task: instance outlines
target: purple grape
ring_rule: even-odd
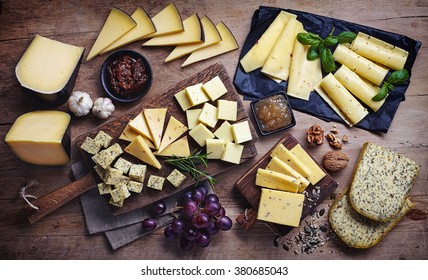
[[[208,226],[209,227],[205,228],[205,232],[210,235],[215,235],[219,230],[216,225],[215,222],[211,221]]]
[[[207,214],[203,213],[197,213],[197,214],[193,216],[191,221],[193,226],[198,229],[207,228],[210,222],[210,218]]]
[[[220,203],[213,201],[212,201],[205,204],[203,212],[209,215],[214,216],[219,213],[222,207],[221,207]]]
[[[182,195],[182,203],[184,204],[187,200],[191,200],[192,198],[192,192],[190,191],[186,192]]]
[[[211,240],[210,236],[204,233],[200,233],[195,240],[195,245],[197,245],[199,247],[206,247],[210,244]]]
[[[154,230],[157,226],[157,220],[154,218],[147,218],[142,221],[142,226],[144,231],[150,231]]]
[[[199,211],[198,204],[198,203],[193,200],[188,200],[184,203],[183,208],[181,213],[188,217],[190,217],[197,213],[198,209]]]
[[[216,225],[220,230],[225,231],[229,230],[232,226],[232,220],[227,216],[222,216],[216,221]]]
[[[194,191],[193,189],[192,195],[192,199],[199,204],[200,203],[204,200],[205,196],[203,191],[201,190],[203,189],[195,189]]]
[[[153,214],[153,215],[157,216],[162,214],[166,211],[167,207],[166,202],[163,200],[159,201],[158,201],[152,204],[151,211]]]
[[[204,187],[200,187],[199,189],[203,194],[204,198],[207,196],[208,190]]]
[[[173,231],[173,229],[171,225],[169,225],[165,227],[164,231],[164,235],[166,238],[167,239],[172,240],[176,238],[177,238],[178,234],[177,233]]]
[[[190,227],[189,227],[185,229],[183,233],[183,237],[190,241],[194,241],[198,235],[198,231],[197,231],[194,229]]]
[[[214,202],[219,202],[219,199],[217,195],[212,193],[210,194],[208,194],[205,199],[205,203]]]
[[[226,212],[224,207],[221,207],[220,211],[214,216],[218,218],[219,218],[226,215]]]
[[[177,233],[182,233],[184,229],[185,225],[185,222],[183,220],[179,219],[174,219],[171,225],[173,231]]]
[[[181,249],[186,250],[191,250],[194,246],[194,241],[193,241],[186,239],[183,235],[180,240],[180,245]]]

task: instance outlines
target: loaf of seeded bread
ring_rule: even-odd
[[[329,221],[331,226],[334,231],[349,247],[358,248],[368,248],[373,246],[380,242],[385,235],[414,207],[413,203],[408,199],[406,199],[404,205],[395,218],[385,222],[380,222],[374,221],[363,216],[356,211],[354,209],[351,205],[349,199],[348,191],[346,189],[340,196],[336,198],[329,211]]]
[[[363,146],[360,156],[355,168],[349,192],[349,196],[350,202],[354,209],[362,215],[376,221],[383,222],[394,219],[399,214],[405,203],[407,197],[420,169],[420,165],[402,155],[390,150],[367,141]]]

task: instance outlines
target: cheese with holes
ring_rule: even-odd
[[[6,133],[5,141],[13,151],[18,158],[27,163],[39,165],[65,165],[69,163],[70,141],[69,133],[70,115],[60,111],[48,110],[44,111],[40,110],[31,112],[24,114],[17,118],[7,134]]]
[[[259,168],[257,171],[255,185],[266,188],[275,189],[296,193],[300,186],[300,181],[292,176],[286,175],[275,171]]]
[[[75,82],[72,77],[78,70],[80,61],[84,51],[84,48],[71,45],[36,35],[16,66],[15,71],[16,76],[21,86],[36,92],[48,94],[57,93],[68,87],[73,87]]]
[[[197,142],[199,146],[204,147],[206,144],[206,139],[211,139],[215,137],[215,135],[203,124],[201,123],[199,124],[189,131],[189,135]]]
[[[176,140],[188,130],[188,128],[174,117],[172,115],[169,120],[163,136],[162,139],[158,152],[160,152],[173,142]]]
[[[190,154],[190,150],[187,136],[183,137],[167,146],[167,147],[160,152],[155,152],[156,155],[163,156],[169,156],[169,157],[173,156],[184,157],[188,157]]]
[[[133,140],[125,149],[126,152],[130,154],[144,162],[160,170],[162,166],[148,146],[144,141],[141,136],[139,136]]]
[[[324,178],[326,174],[325,173],[321,168],[311,157],[302,147],[300,144],[298,144],[290,150],[296,157],[300,159],[300,160],[304,165],[308,167],[311,172],[310,176],[308,178],[312,185],[314,185]]]
[[[183,26],[181,17],[179,12],[177,8],[174,3],[170,3],[153,17],[151,18],[154,25],[156,29],[156,32],[150,34],[143,37],[144,39],[149,38],[171,34],[183,31]]]
[[[217,111],[218,113],[217,107],[214,106],[209,103],[204,103],[201,113],[199,114],[198,121],[204,124],[209,127],[214,128],[216,125],[218,120],[217,117]]]
[[[244,147],[243,145],[239,144],[237,144],[227,141],[222,155],[221,158],[222,161],[231,162],[229,163],[239,164],[241,159]]]
[[[204,33],[204,42],[185,45],[180,45],[175,47],[174,49],[168,56],[165,60],[165,62],[169,62],[189,54],[195,51],[212,45],[221,41],[221,36],[217,29],[210,19],[206,16],[201,18],[201,22]]]
[[[257,219],[268,222],[289,226],[298,227],[301,219],[303,208],[304,199],[304,195],[300,194],[292,193],[281,191],[273,190],[262,188],[261,196],[257,215]]]
[[[142,46],[173,46],[189,44],[200,43],[204,41],[204,31],[201,24],[198,14],[194,14],[183,21],[183,26],[184,30],[180,32],[168,35],[158,36],[147,41]]]
[[[167,108],[157,108],[155,109],[145,109],[143,113],[146,121],[156,149],[159,149],[162,136],[164,127],[165,120],[166,116]]]
[[[204,83],[202,87],[204,91],[210,99],[211,101],[215,101],[216,100],[220,97],[227,93],[227,89],[221,80],[219,76],[216,76],[209,81],[205,83]]]
[[[303,191],[309,186],[310,182],[299,173],[288,165],[288,164],[280,160],[278,157],[274,156],[270,161],[266,167],[267,170],[270,170],[294,177],[300,181],[300,185],[298,191],[298,192],[302,192]]]
[[[222,39],[221,41],[217,43],[199,50],[193,51],[181,66],[184,67],[194,63],[214,57],[235,50],[239,48],[239,46],[235,38],[229,28],[222,22],[221,22],[216,25],[216,27],[219,32]]]
[[[276,156],[277,157],[284,162],[301,174],[303,176],[309,180],[312,174],[312,172],[309,167],[308,167],[293,153],[289,150],[281,143],[275,147],[270,156],[272,157]]]
[[[132,29],[136,26],[136,22],[126,13],[114,7],[110,12],[97,38],[88,55],[86,60],[88,61],[100,54],[101,51],[110,45]]]
[[[203,86],[202,82],[197,84],[186,87],[185,92],[188,99],[192,107],[195,106],[202,104],[208,101],[209,101],[209,99],[203,90]]]
[[[156,30],[152,21],[143,8],[138,7],[130,17],[136,22],[136,26],[122,36],[117,40],[102,50],[100,54],[103,54],[119,48],[126,45],[139,40],[145,36],[154,33]]]

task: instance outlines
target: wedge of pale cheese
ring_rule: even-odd
[[[150,148],[155,149],[155,147],[152,142],[143,135],[139,133],[130,127],[129,124],[128,124],[122,132],[120,136],[119,135],[119,139],[129,142],[132,142],[136,137],[140,135],[146,143]]]
[[[161,156],[165,156],[170,157],[174,156],[181,157],[186,157],[190,156],[190,150],[187,136],[185,136],[172,143],[165,148],[160,152],[155,152],[156,155]]]
[[[133,119],[128,123],[129,127],[130,127],[138,133],[142,135],[151,141],[154,141],[147,124],[146,120],[145,120],[143,112],[142,112],[139,114]]]
[[[176,140],[187,131],[188,131],[188,128],[178,120],[175,117],[171,116],[169,120],[163,136],[162,139],[161,143],[158,150],[159,153],[169,145]]]
[[[167,108],[156,108],[154,109],[144,109],[143,114],[145,119],[154,143],[156,149],[159,149],[163,132],[165,120],[166,116]]]
[[[97,38],[88,55],[86,60],[88,61],[100,54],[101,51],[110,45],[132,29],[136,26],[136,22],[126,13],[116,8],[113,8],[110,13],[101,30]]]
[[[160,170],[162,166],[141,136],[137,136],[125,149],[125,153],[126,152],[130,154],[144,162]]]
[[[183,26],[181,17],[179,12],[177,8],[174,3],[170,3],[153,17],[152,16],[152,21],[157,31],[148,35],[144,36],[144,39],[156,37],[179,32],[183,31]]]

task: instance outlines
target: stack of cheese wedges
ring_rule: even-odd
[[[373,101],[372,98],[379,93],[380,87],[390,69],[395,70],[403,69],[408,57],[408,52],[400,48],[366,34],[359,32],[356,38],[350,45],[342,44],[338,45],[333,54],[333,59],[341,65],[334,74],[330,73],[323,78],[314,88],[320,95],[346,123],[350,126],[357,124],[369,113],[368,109],[376,112],[384,103],[386,98],[380,101]]]
[[[420,165],[409,159],[395,152],[369,142],[364,145],[354,172],[350,187],[344,191],[334,202],[329,212],[329,220],[332,228],[336,233],[348,246],[358,248],[368,248],[375,245],[413,208],[413,203],[407,198],[416,177],[420,169]]]
[[[301,218],[305,196],[302,193],[310,184],[315,185],[326,175],[324,172],[305,150],[298,144],[289,150],[280,142],[272,151],[270,155],[271,159],[265,169],[261,168],[257,170],[255,185],[262,187],[257,219],[265,221],[295,227],[299,226]]]
[[[238,45],[233,35],[226,25],[222,21],[215,26],[207,16],[201,18],[195,13],[183,20],[177,8],[174,3],[170,3],[155,15],[151,19],[143,9],[139,6],[131,16],[116,8],[112,9],[99,34],[87,58],[87,62],[98,55],[106,53],[136,41],[149,39],[142,46],[177,46],[164,61],[167,62],[189,55],[188,59],[181,65],[185,66],[203,60],[237,49]]]

